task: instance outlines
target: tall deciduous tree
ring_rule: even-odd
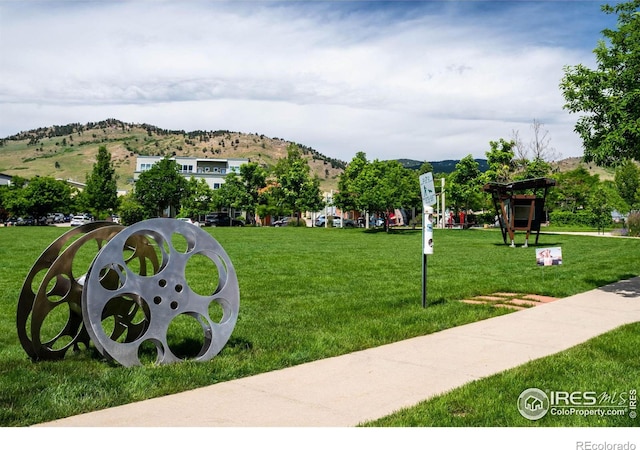
[[[588,208],[590,196],[598,186],[600,182],[598,175],[591,175],[585,167],[581,166],[573,170],[559,174],[557,177],[557,184],[555,188],[550,191],[550,203],[556,204],[562,210],[574,212]]]
[[[565,74],[560,85],[561,90],[566,102],[564,107],[572,113],[585,113],[578,119],[575,130],[582,138],[585,162],[592,161],[599,165],[612,166],[625,159],[640,160],[640,70],[640,0],[634,0],[612,5],[603,5],[602,10],[607,14],[618,14],[617,30],[606,29],[601,32],[608,41],[600,40],[594,51],[598,67],[593,70],[581,64],[564,68]]]
[[[472,155],[467,155],[456,164],[456,168],[449,178],[450,185],[449,194],[449,200],[453,203],[455,208],[465,210],[470,210],[479,209],[482,203],[482,198],[480,190],[482,181],[478,162],[474,159]]]
[[[603,185],[598,185],[590,197],[588,203],[588,208],[591,213],[591,225],[595,227],[598,231],[602,231],[604,233],[605,228],[611,225],[612,219],[612,212],[613,208],[610,203],[606,190]]]
[[[485,153],[487,158],[488,170],[484,173],[485,181],[490,182],[505,182],[510,181],[514,163],[514,151],[515,141],[507,141],[501,138],[498,141],[490,141],[490,150]]]
[[[627,205],[626,212],[640,208],[640,169],[636,164],[629,160],[628,160],[616,168],[614,179],[615,184],[620,197],[624,200]]]
[[[100,146],[98,150],[96,163],[93,166],[92,173],[86,177],[86,186],[84,194],[87,204],[98,219],[104,218],[108,211],[112,211],[116,210],[118,205],[117,186],[116,182],[117,178],[110,154],[105,146]]]
[[[185,197],[182,199],[180,211],[180,216],[184,217],[195,218],[199,220],[211,210],[214,195],[213,188],[212,190],[203,178],[197,179],[195,177],[191,177],[187,183]]]
[[[340,176],[338,182],[338,192],[333,196],[334,204],[339,208],[343,210],[355,210],[360,209],[360,207],[358,199],[359,195],[354,189],[353,184],[368,163],[365,152],[358,152],[348,165]]]
[[[175,161],[166,157],[157,162],[148,170],[141,173],[135,185],[135,198],[145,210],[146,218],[162,216],[164,211],[168,208],[173,208],[179,210],[181,202],[186,193],[187,185],[187,180],[179,173],[180,167]]]
[[[232,172],[226,176],[225,181],[220,188],[214,191],[213,204],[215,209],[229,208],[229,210],[240,210],[245,209],[250,205],[252,201],[241,178],[237,174]]]
[[[27,185],[22,191],[26,211],[37,220],[41,217],[53,212],[64,207],[69,204],[71,188],[63,181],[57,180],[51,177],[35,177],[29,181]]]
[[[412,207],[420,204],[420,192],[418,175],[414,171],[404,168],[400,162],[394,160],[386,161],[380,161],[376,159],[372,162],[364,165],[350,185],[357,209],[371,213],[378,213],[387,218],[390,212],[397,208],[406,207]]]
[[[311,176],[310,169],[307,160],[303,158],[300,149],[295,144],[290,144],[288,148],[288,153],[287,157],[280,160],[275,168],[275,173],[277,180],[277,186],[274,190],[274,194],[277,199],[280,206],[286,209],[289,209],[297,215],[299,222],[301,211],[314,211],[322,208],[323,202],[319,186],[319,178]]]
[[[240,174],[250,201],[246,206],[247,214],[247,218],[253,222],[255,215],[256,208],[260,201],[260,193],[262,189],[266,187],[266,183],[267,173],[258,163],[252,162],[240,165]]]

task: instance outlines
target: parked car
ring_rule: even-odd
[[[53,215],[53,219],[54,223],[61,223],[65,222],[65,215],[62,213],[54,213]]]
[[[336,219],[334,219],[333,224],[334,227],[338,227],[351,228],[356,227],[356,224],[354,220],[348,219],[344,219],[339,217]]]
[[[39,217],[37,224],[40,225],[44,226],[45,225],[49,225],[54,223],[54,219],[52,214],[48,214],[50,215]]]
[[[180,218],[176,218],[176,220],[182,221],[193,225],[196,226],[200,227],[201,225],[200,223],[189,218],[178,217]]]
[[[35,225],[35,220],[33,217],[29,216],[27,217],[18,217],[16,224],[16,225],[21,226],[30,226]]]
[[[205,216],[205,221],[204,226],[244,226],[244,222],[240,220],[231,218],[227,213],[213,213]]]
[[[369,226],[374,227],[379,226],[383,226],[384,224],[384,219],[382,218],[370,217],[369,220]],[[357,220],[357,226],[361,227],[365,227],[366,225],[366,218],[364,217],[359,217]]]
[[[336,215],[328,216],[333,227],[341,227],[343,219]],[[318,227],[325,227],[325,215],[321,215],[316,219],[315,226]],[[355,227],[356,225],[355,221],[348,219],[344,219],[344,227]]]
[[[90,219],[84,215],[75,215],[77,216],[73,216],[70,222],[71,227],[72,226],[80,226],[90,222]]]
[[[282,227],[287,226],[290,221],[295,220],[294,218],[286,217],[281,219],[280,219],[273,222],[272,226],[277,227]]]
[[[325,215],[322,215],[318,216],[315,222],[315,226],[318,227],[324,227],[325,225]],[[329,216],[330,221],[334,221],[340,218],[337,216]]]

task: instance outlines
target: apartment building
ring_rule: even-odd
[[[186,157],[172,157],[180,167],[180,173],[187,178],[204,179],[212,189],[218,189],[222,185],[227,174],[232,173],[239,173],[241,165],[249,162],[249,159],[237,158],[208,158]],[[150,169],[155,163],[163,159],[163,156],[137,156],[136,163],[136,168],[134,174],[134,180],[137,180],[140,174],[145,171]]]

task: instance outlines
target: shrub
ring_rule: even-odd
[[[584,210],[574,212],[568,211],[552,211],[550,214],[550,221],[552,225],[561,226],[576,226],[574,225],[592,226],[594,219],[592,212]]]
[[[141,221],[145,219],[145,213],[144,208],[130,195],[126,195],[128,196],[124,196],[119,209],[119,213],[122,219],[122,223],[125,225],[131,225],[137,222]]]
[[[628,233],[629,236],[633,236],[640,237],[640,212],[634,212],[630,213],[627,219]]]
[[[300,218],[299,222],[298,219],[294,217],[291,217],[288,222],[287,227],[305,227],[307,226],[307,222],[304,218]]]

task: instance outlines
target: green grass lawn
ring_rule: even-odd
[[[639,417],[598,415],[561,415],[550,411],[536,422],[523,417],[517,410],[517,399],[524,390],[534,387],[543,391],[594,392],[597,399],[603,398],[603,411],[610,411],[610,406],[620,404],[629,405],[631,390],[639,391],[640,360],[637,356],[640,342],[640,323],[633,323],[619,328],[560,353],[536,360],[515,368],[462,386],[447,393],[367,424],[365,426],[388,427],[529,427],[639,427],[640,421]],[[568,412],[569,408],[559,408],[555,411]],[[601,397],[604,393],[610,397]]]
[[[68,354],[63,360],[32,362],[21,347],[16,332],[16,307],[22,283],[34,261],[50,243],[68,229],[52,227],[0,228],[0,292],[4,293],[0,302],[0,426],[23,426],[221,382],[388,343],[507,313],[505,309],[481,305],[469,305],[456,301],[467,297],[501,291],[532,293],[562,297],[582,292],[625,278],[639,275],[640,240],[557,235],[540,236],[540,246],[562,246],[564,264],[544,269],[535,265],[535,248],[510,248],[503,244],[499,230],[434,230],[435,253],[428,258],[428,308],[421,307],[421,231],[405,230],[388,233],[349,229],[264,228],[206,228],[224,246],[237,271],[241,294],[239,319],[229,342],[220,354],[207,363],[187,362],[169,365],[126,368],[105,362],[94,349]]]

